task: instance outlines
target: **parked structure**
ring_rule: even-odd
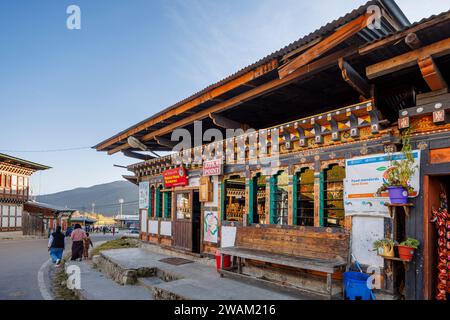
[[[450,80],[450,11],[411,25],[394,1],[372,1],[312,33],[180,102],[96,145],[95,149],[112,154],[121,152],[127,156],[146,160],[127,167],[134,173],[140,188],[141,239],[161,245],[203,254],[214,254],[217,248],[238,258],[238,272],[289,284],[327,294],[336,294],[342,283],[342,271],[349,266],[351,253],[365,267],[381,269],[382,292],[393,298],[433,299],[435,295],[437,241],[434,226],[430,221],[433,207],[439,202],[439,190],[450,189],[450,126],[449,122],[450,98],[447,85]],[[401,133],[408,128],[419,169],[415,195],[407,206],[392,207],[386,199],[374,197],[375,190],[364,193],[365,188],[383,181],[362,165],[385,163],[387,156],[401,148]],[[170,151],[176,142],[170,141],[173,131],[182,127],[193,135],[199,129],[195,121],[202,121],[201,133],[212,128],[222,130],[254,128],[255,131],[211,143],[196,144],[190,149],[167,156],[144,155],[138,151]],[[373,241],[385,237],[400,241],[412,236],[421,242],[411,263],[382,257],[372,250]]]
[[[49,169],[50,167],[14,157],[4,154],[0,154],[0,232],[5,231],[19,231],[22,227],[22,220],[23,204],[29,200],[30,193],[29,188],[29,177],[36,171]]]
[[[48,236],[55,230],[57,225],[61,226],[64,232],[70,224],[71,215],[77,210],[59,207],[48,204],[33,201],[29,201],[23,205],[23,235]]]

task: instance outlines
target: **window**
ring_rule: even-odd
[[[15,175],[13,175],[11,180],[11,184],[12,194],[17,194],[17,185],[18,177]]]
[[[251,205],[250,209],[250,213],[252,216],[251,223],[265,223],[265,214],[266,192],[266,177],[258,174],[250,181],[250,201]]]
[[[165,191],[167,192],[163,192],[163,206],[164,218],[171,218],[172,206],[172,192],[170,191]]]
[[[161,196],[162,184],[155,189],[155,193],[154,197],[155,197],[154,201],[155,211],[154,209],[155,215],[155,217],[162,217],[162,205]]]
[[[177,193],[176,196],[176,209],[177,219],[191,219],[191,210],[189,198],[189,193]]]
[[[324,171],[323,184],[323,221],[324,226],[335,227],[343,227],[345,215],[344,211],[343,190],[343,181],[345,177],[345,168],[341,167],[337,165],[334,165],[328,169]]]
[[[245,204],[245,178],[241,178],[238,176],[225,180],[225,220],[232,221],[242,221],[244,212]]]
[[[304,169],[303,171],[297,174],[296,196],[297,212],[295,224],[302,226],[314,226],[314,170],[310,169]]]
[[[282,224],[280,225],[288,224],[288,175],[285,171],[281,173],[272,177],[271,189],[272,195],[271,200],[272,209],[271,207],[272,215],[272,219],[271,223],[276,224]]]

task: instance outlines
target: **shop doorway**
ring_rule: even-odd
[[[436,299],[438,280],[438,234],[435,223],[431,221],[433,217],[433,209],[438,209],[440,206],[440,195],[444,192],[447,197],[447,206],[449,205],[448,201],[450,196],[450,175],[446,175],[444,176],[425,176],[424,179],[424,256],[424,299],[431,300]],[[450,297],[447,292],[447,298],[448,300]]]
[[[190,190],[188,191],[175,192],[175,209],[176,214],[175,219],[173,222],[173,227],[172,231],[173,235],[173,247],[195,253],[200,253],[200,240],[201,204],[199,200],[199,190]]]

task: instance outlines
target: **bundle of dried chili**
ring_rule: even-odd
[[[437,290],[436,299],[439,300],[446,300],[446,295],[450,290],[450,272],[449,268],[450,264],[450,223],[447,204],[447,198],[444,192],[440,196],[440,208],[433,210],[433,217],[432,222],[436,223],[438,234],[438,262],[437,266],[438,272]]]

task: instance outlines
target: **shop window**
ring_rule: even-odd
[[[271,186],[272,192],[271,201],[271,205],[272,219],[271,223],[283,225],[288,224],[288,175],[285,171],[279,174],[272,177]]]
[[[155,215],[155,188],[153,185],[150,189],[149,197],[149,201],[148,216],[150,217],[154,217]]]
[[[225,215],[224,220],[232,221],[236,221],[243,222],[243,217],[245,205],[245,178],[241,178],[238,176],[236,177],[232,177],[225,181]]]
[[[177,219],[191,219],[191,209],[189,199],[189,193],[177,193],[176,196],[176,211]]]
[[[155,217],[162,217],[162,208],[161,193],[162,187],[160,184],[155,190],[155,197],[154,204],[155,208],[154,213],[155,211]]]
[[[169,218],[171,217],[172,205],[172,192],[170,191],[168,191],[163,193],[163,206],[164,218]]]
[[[266,191],[266,180],[265,176],[258,174],[250,181],[250,212],[251,218],[250,223],[265,223]]]
[[[294,221],[296,225],[305,226],[314,226],[314,170],[310,169],[304,169],[303,171],[297,174],[296,179],[296,221]]]
[[[344,220],[345,216],[343,196],[344,189],[343,186],[344,185],[343,181],[345,177],[345,168],[337,165],[334,165],[323,172],[323,225],[329,227],[344,227]]]

